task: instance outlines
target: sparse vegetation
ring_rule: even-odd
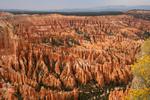
[[[132,70],[134,77],[133,81],[132,82],[132,87],[129,93],[129,99],[132,100],[130,99],[135,100],[149,100],[150,98],[150,39],[149,39],[145,41],[142,47],[142,54],[143,54],[141,58],[139,58],[139,60],[132,66]]]

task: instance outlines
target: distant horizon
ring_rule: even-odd
[[[105,6],[100,6],[94,7],[80,8],[64,8],[60,9],[62,8],[58,9],[42,9],[44,10],[40,9],[18,9],[20,8],[16,9],[10,8],[11,9],[7,8],[6,9],[4,8],[0,8],[0,10],[5,10],[3,11],[7,10],[5,11],[12,11],[10,10],[15,11],[47,11],[45,12],[50,11],[62,11],[65,10],[63,11],[67,10],[65,11],[70,10],[81,10],[92,9],[96,8],[94,9],[99,8],[105,8],[105,10],[107,6],[109,8],[110,7],[114,8],[112,7],[116,8],[114,7],[148,7],[149,9],[145,9],[137,8],[136,9],[146,10],[150,10],[150,9],[150,5],[128,5],[130,6],[126,5],[107,5]],[[128,10],[132,10],[134,9],[130,9]]]
[[[140,6],[138,5],[146,6],[150,6],[150,0],[37,0],[39,1],[35,0],[1,0],[0,3],[0,9],[6,9],[10,10],[8,9],[25,10],[30,10],[37,11],[42,10],[40,11],[49,10],[54,10],[71,9],[81,9],[94,8],[99,7],[116,6]]]

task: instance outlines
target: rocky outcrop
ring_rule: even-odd
[[[117,93],[122,96],[124,92],[112,92],[109,91],[116,86],[126,86],[132,79],[132,74],[130,70],[130,65],[133,64],[136,59],[137,53],[139,53],[141,44],[143,41],[138,34],[142,35],[142,32],[150,30],[150,22],[146,20],[139,19],[129,16],[125,15],[113,16],[102,16],[88,17],[84,16],[80,17],[76,16],[48,15],[26,15],[14,16],[12,17],[1,17],[0,20],[0,81],[1,84],[9,83],[13,92],[12,98],[35,99],[62,100],[71,99],[75,99],[75,100],[88,97],[87,99],[94,98],[101,99],[110,92],[109,98],[112,100],[114,99]],[[3,92],[2,91],[2,95],[5,95]],[[2,98],[6,98],[5,96]]]
[[[15,46],[14,42],[15,42],[13,39],[14,36],[13,31],[13,27],[10,23],[3,21],[0,20],[0,52],[3,53],[9,53],[7,54],[15,53]],[[6,50],[8,51],[5,51]],[[4,51],[6,52],[3,52]]]
[[[116,90],[111,91],[109,95],[109,100],[124,100],[128,99],[128,95],[129,89],[124,90],[120,89],[121,90],[118,89],[114,89]]]
[[[6,12],[0,12],[0,17],[13,16],[13,14]]]

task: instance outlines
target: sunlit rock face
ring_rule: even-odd
[[[12,34],[13,36],[12,30],[10,24],[6,23],[2,21],[0,23],[0,47],[1,49],[5,49],[5,50],[9,48],[12,48],[12,42],[11,44],[12,40]]]
[[[0,17],[11,16],[13,16],[13,14],[5,12],[0,12]]]
[[[122,89],[116,88],[112,91],[110,91],[109,98],[108,96],[109,100],[125,100],[129,98],[128,96],[129,90],[129,89],[124,90]]]
[[[136,61],[137,55],[140,51],[140,47],[142,42],[143,42],[142,37],[145,32],[150,32],[150,21],[136,18],[127,15],[109,16],[99,16],[91,17],[81,16],[83,17],[75,16],[64,16],[55,14],[53,15],[21,15],[1,16],[0,19],[0,85],[2,85],[0,88],[0,95],[2,95],[0,98],[10,99],[23,99],[28,100],[32,99],[63,100],[92,99],[102,99],[106,97],[113,100],[118,92],[120,96],[124,95],[123,90],[112,90],[116,87],[120,87],[125,89],[128,84],[132,79],[132,74],[130,70],[130,65]]]

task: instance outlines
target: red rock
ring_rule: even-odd
[[[136,59],[136,54],[140,53],[140,46],[143,42],[137,35],[137,33],[141,33],[145,31],[150,30],[150,22],[146,20],[135,18],[131,16],[126,15],[110,16],[99,16],[91,17],[81,16],[83,17],[75,16],[49,15],[28,15],[24,16],[15,16],[8,18],[3,19],[2,20],[0,16],[0,77],[4,80],[4,84],[8,80],[12,86],[13,85],[16,90],[18,89],[22,96],[24,100],[44,98],[51,100],[64,100],[68,99],[73,98],[77,100],[80,92],[85,92],[80,87],[80,85],[85,85],[90,84],[91,81],[95,81],[94,85],[99,86],[99,88],[103,88],[103,87],[111,84],[112,81],[115,85],[122,84],[127,84],[132,79],[132,75],[130,65],[133,64]],[[109,96],[109,100],[120,99],[124,94],[124,92],[116,90],[111,92]]]

